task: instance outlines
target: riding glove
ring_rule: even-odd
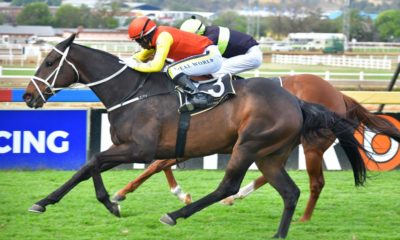
[[[135,68],[139,63],[138,61],[130,57],[128,58],[120,58],[120,59],[119,63],[122,64],[124,64],[131,68]]]

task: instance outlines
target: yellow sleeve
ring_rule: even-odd
[[[154,58],[152,60],[145,63],[144,62],[140,62],[134,69],[138,71],[145,72],[157,72],[161,71],[165,63],[165,61],[167,57],[171,46],[173,42],[173,39],[170,33],[166,32],[161,32],[156,41],[155,54]]]
[[[142,62],[147,61],[150,57],[153,53],[154,55],[155,50],[153,49],[147,50],[149,49],[142,49],[142,50],[138,52],[133,55],[133,58]]]

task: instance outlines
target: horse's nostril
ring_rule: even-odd
[[[26,102],[30,101],[32,99],[32,95],[29,93],[25,93],[23,96],[23,100]]]

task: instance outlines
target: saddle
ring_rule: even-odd
[[[204,109],[195,109],[189,113],[192,115],[195,115],[212,109],[224,101],[230,96],[236,95],[232,82],[233,79],[231,74],[227,74],[220,77],[207,80],[197,81],[191,81],[195,84],[199,91],[212,97],[211,105]],[[187,101],[190,96],[191,95],[184,91],[179,87],[177,85],[175,88],[180,106]]]

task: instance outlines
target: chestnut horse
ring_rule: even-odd
[[[234,81],[233,85],[236,91],[236,95],[210,111],[192,116],[187,136],[184,158],[190,158],[219,153],[231,153],[231,158],[226,168],[224,176],[216,190],[202,198],[176,211],[165,214],[159,221],[169,225],[175,225],[180,218],[187,218],[210,205],[238,192],[241,183],[248,169],[254,162],[271,185],[276,189],[283,199],[284,207],[279,226],[275,237],[286,237],[300,193],[299,189],[284,169],[285,164],[291,152],[300,143],[300,137],[311,143],[316,136],[332,139],[336,136],[351,161],[356,185],[362,185],[366,178],[366,169],[358,148],[362,147],[353,136],[356,125],[321,106],[300,100],[276,84],[261,78]],[[82,181],[92,178],[97,199],[114,215],[120,217],[119,204],[111,201],[101,176],[102,172],[124,163],[151,163],[153,159],[169,159],[174,158],[178,124],[178,101],[174,91],[174,86],[165,73],[142,73],[121,65],[117,57],[108,53],[73,43],[74,35],[58,44],[46,57],[29,84],[23,97],[28,107],[41,108],[46,101],[60,90],[79,82],[91,88],[107,109],[113,145],[107,150],[96,154],[67,181],[53,192],[34,204],[28,211],[43,213],[48,205],[57,203],[71,190]]]
[[[393,131],[392,125],[383,119],[369,112],[353,99],[343,94],[334,88],[330,83],[315,75],[307,74],[302,74],[286,77],[282,77],[282,86],[294,95],[303,100],[308,102],[320,104],[342,116],[351,118],[377,132],[392,136],[399,133]],[[298,220],[302,222],[310,220],[320,194],[324,186],[324,179],[322,166],[323,154],[334,141],[322,138],[317,141],[310,142],[302,141],[306,162],[306,167],[309,178],[310,195],[303,216]],[[167,178],[172,193],[178,197],[184,204],[189,204],[192,200],[190,194],[184,193],[176,181],[171,170],[171,166],[177,164],[174,158],[169,160],[157,160],[148,167],[143,173],[120,190],[114,195],[113,200],[117,201],[121,201],[126,198],[126,194],[132,192],[137,189],[140,185],[154,174],[163,170]],[[260,177],[241,189],[238,193],[223,200],[221,202],[228,205],[232,205],[235,199],[242,199],[258,188],[266,184],[268,180],[263,176]]]

